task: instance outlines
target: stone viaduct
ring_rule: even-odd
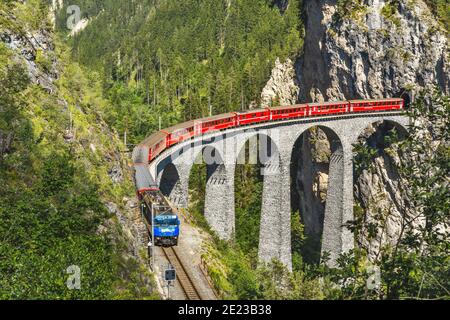
[[[232,239],[235,230],[234,181],[236,164],[244,153],[241,152],[247,141],[256,141],[256,136],[266,137],[270,148],[263,162],[263,191],[259,243],[259,258],[263,261],[269,261],[275,257],[291,269],[291,241],[290,237],[291,223],[291,178],[290,171],[294,145],[304,132],[313,127],[318,126],[325,131],[330,141],[332,152],[329,168],[329,179],[322,239],[322,252],[330,252],[330,264],[334,264],[339,254],[354,248],[354,238],[352,233],[342,225],[353,218],[353,156],[352,145],[370,124],[380,121],[389,121],[398,127],[406,130],[410,120],[404,114],[392,112],[381,112],[367,114],[330,116],[261,123],[256,125],[215,132],[180,143],[165,151],[148,166],[139,169],[145,175],[149,185],[158,185],[163,193],[170,198],[172,203],[179,207],[188,207],[188,189],[190,172],[195,160],[203,155],[207,165],[207,177],[205,203],[205,217],[210,226],[222,239]]]

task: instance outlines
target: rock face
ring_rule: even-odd
[[[396,6],[393,2],[381,0],[354,1],[344,9],[337,6],[337,1],[327,0],[323,1],[305,1],[306,26],[306,35],[303,56],[295,63],[300,86],[299,101],[311,101],[390,97],[399,96],[406,90],[431,86],[436,84],[448,94],[450,82],[447,38],[428,8],[421,0],[413,1],[400,0]]]
[[[46,30],[40,30],[32,33],[28,32],[22,35],[15,33],[5,30],[7,31],[0,32],[0,41],[4,43],[9,48],[18,52],[23,57],[27,67],[30,80],[34,83],[38,84],[43,87],[47,92],[54,92],[54,87],[53,83],[58,77],[56,65],[56,60],[53,54],[54,46],[51,40],[50,33]]]
[[[447,39],[424,3],[416,0],[414,5],[407,1],[398,1],[398,6],[384,0],[368,0],[354,4],[345,12],[338,8],[335,1],[306,1],[305,8],[307,17],[305,47],[304,55],[298,60],[296,66],[300,87],[299,101],[312,101],[377,98],[399,96],[408,91],[437,85],[445,92],[449,93],[449,68]],[[384,150],[378,149],[379,154],[374,160],[372,170],[365,171],[355,179],[355,199],[362,207],[365,225],[376,225],[376,237],[365,234],[358,235],[357,241],[359,245],[368,249],[370,258],[375,259],[382,245],[397,241],[400,233],[402,216],[413,216],[415,208],[411,208],[404,193],[400,193],[402,182],[395,168],[395,162],[399,162],[399,157],[394,153],[387,155]],[[377,144],[383,141],[386,130],[382,127],[374,126],[368,129],[369,134],[361,139],[370,139],[369,143]],[[321,208],[317,206],[317,214],[323,214]],[[313,190],[319,189],[314,183]],[[412,97],[402,96],[407,100]]]
[[[328,183],[329,162],[331,154],[330,144],[324,131],[319,128],[315,128],[304,133],[300,139],[299,145],[295,147],[293,161],[295,162],[292,179],[296,182],[293,189],[292,202],[293,210],[300,212],[302,222],[305,226],[305,233],[316,245],[315,250],[320,252],[320,246],[317,245],[322,234],[324,221],[325,205]]]
[[[359,143],[366,145],[377,150],[377,156],[370,162],[369,167],[354,177],[355,181],[354,195],[357,208],[355,214],[364,227],[361,232],[356,235],[356,241],[359,247],[365,248],[369,254],[369,258],[373,260],[377,258],[382,246],[388,243],[393,244],[397,242],[400,236],[402,221],[403,217],[413,217],[416,210],[409,205],[406,195],[403,191],[408,182],[401,178],[396,166],[400,161],[400,157],[394,147],[386,148],[384,141],[387,134],[393,128],[392,124],[384,123],[375,123],[367,128],[365,132],[360,138]]]
[[[403,97],[407,104],[419,89],[436,86],[446,93],[450,93],[450,68],[448,54],[448,40],[445,32],[422,0],[413,1],[401,0],[396,1],[374,0],[344,1],[328,0],[304,0],[305,32],[304,51],[295,63],[296,80],[291,78],[290,67],[277,61],[272,76],[262,94],[264,103],[278,96],[281,104],[292,101],[291,93],[298,89],[297,102],[395,97]],[[400,192],[401,181],[394,165],[400,158],[394,153],[389,155],[380,149],[370,171],[365,171],[355,180],[355,199],[362,207],[365,223],[376,222],[379,234],[370,240],[367,234],[358,235],[357,244],[368,248],[371,257],[375,259],[379,246],[397,240],[402,215],[410,215],[413,211],[404,193]],[[327,173],[329,159],[320,159],[327,149],[327,137],[318,129],[305,135],[301,149],[301,155],[294,167],[298,171],[293,176],[298,194],[294,195],[294,208],[300,210],[306,233],[317,234],[321,232],[324,210],[324,196],[327,190],[328,178]],[[362,139],[370,139],[370,143],[378,143],[384,139],[385,128],[377,124],[367,128],[367,133]]]
[[[272,105],[288,105],[295,104],[299,93],[299,89],[295,75],[294,63],[288,58],[283,64],[277,59],[270,79],[262,91],[261,98],[261,106],[264,107]]]
[[[0,35],[0,42],[2,42],[15,53],[18,59],[22,59],[26,65],[30,82],[40,86],[50,94],[59,94],[55,89],[55,82],[58,78],[61,62],[55,58],[54,47],[51,30],[39,30],[32,32],[26,32],[20,35],[9,30],[1,30]],[[111,235],[114,244],[120,251],[121,257],[125,260],[133,259],[145,267],[147,262],[141,251],[147,247],[148,240],[146,227],[141,217],[140,209],[137,200],[124,197],[122,201],[111,202],[110,199],[102,196],[101,200],[112,217],[98,226],[97,233]],[[107,163],[110,168],[107,173],[114,184],[123,184],[126,188],[125,181],[132,181],[132,169],[128,165],[128,160],[123,156],[118,147],[105,151],[101,142],[95,140],[96,133],[92,130],[92,139],[87,140],[79,138],[70,130],[61,133],[66,143],[79,144],[85,151],[88,147],[93,154],[98,153],[104,154],[103,163]],[[10,132],[4,132],[0,131],[0,157],[9,152],[13,144],[14,133]],[[102,119],[98,118],[95,126],[109,137],[117,146],[121,141]],[[69,113],[69,103],[61,96],[57,96],[62,113]],[[149,292],[151,292],[151,281],[148,275],[143,275],[145,284],[148,284]],[[61,1],[55,0],[52,5],[61,5]],[[88,123],[88,131],[92,129],[93,125]]]

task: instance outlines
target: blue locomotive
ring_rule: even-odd
[[[156,246],[177,246],[178,244],[180,229],[180,220],[178,216],[172,209],[164,197],[158,189],[148,189],[137,192],[143,206],[144,220],[150,235],[154,229],[154,241]],[[152,213],[153,209],[153,221],[151,221]]]
[[[179,217],[171,212],[170,213],[166,213],[158,215],[154,217],[154,238],[156,246],[178,246],[178,240],[179,236],[180,222]]]

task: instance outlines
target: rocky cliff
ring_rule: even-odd
[[[433,15],[425,3],[421,0],[413,1],[402,0],[394,1],[373,0],[357,1],[322,1],[310,0],[304,2],[305,35],[303,51],[294,64],[296,75],[291,72],[292,61],[276,62],[272,76],[263,93],[263,101],[267,101],[267,96],[277,96],[282,101],[291,101],[293,92],[299,91],[297,102],[332,100],[378,98],[400,96],[411,98],[410,93],[419,89],[437,85],[447,94],[450,89],[450,69],[448,51],[448,33]]]
[[[437,86],[448,95],[450,88],[450,69],[448,51],[448,33],[437,20],[423,1],[409,1],[405,0],[391,1],[376,0],[354,1],[306,0],[304,4],[305,34],[304,50],[295,63],[296,76],[292,77],[289,60],[283,63],[276,63],[272,76],[262,95],[264,101],[269,96],[277,96],[280,102],[292,101],[292,92],[298,92],[297,102],[312,101],[380,98],[402,96],[408,104],[420,89]],[[374,124],[361,134],[361,144],[371,145],[377,151],[370,168],[355,175],[355,187],[356,215],[362,215],[366,225],[376,221],[377,236],[370,239],[367,234],[359,235],[357,242],[368,249],[373,258],[382,244],[394,241],[398,235],[402,216],[412,214],[414,210],[405,194],[401,192],[401,182],[395,165],[401,159],[393,149],[388,155],[383,144],[384,138],[392,127],[381,124]],[[300,154],[293,175],[298,199],[294,199],[294,209],[299,208],[307,233],[314,236],[321,232],[324,210],[324,197],[326,193],[328,160],[320,157],[330,151],[324,132],[318,128],[302,136],[302,147],[295,151]]]
[[[428,7],[421,1],[411,1],[401,0],[397,1],[368,0],[364,1],[305,1],[306,31],[304,52],[295,65],[300,85],[299,101],[309,101],[391,97],[401,95],[406,91],[437,85],[448,93],[450,82],[447,35],[433,16]]]
[[[62,143],[68,147],[82,166],[78,169],[95,176],[102,191],[99,199],[109,213],[108,218],[98,224],[97,235],[103,235],[109,239],[117,252],[117,261],[112,262],[118,265],[121,279],[114,279],[120,284],[116,293],[118,297],[131,297],[123,293],[126,286],[143,289],[143,292],[133,293],[137,296],[150,296],[154,289],[153,277],[146,271],[146,260],[144,252],[147,243],[146,230],[141,219],[139,207],[135,199],[130,167],[127,158],[122,155],[124,147],[117,135],[103,120],[100,113],[102,101],[101,97],[87,97],[84,88],[85,75],[68,61],[61,48],[57,53],[53,31],[48,27],[33,29],[26,25],[10,29],[2,24],[0,28],[0,47],[6,49],[14,61],[24,66],[26,75],[36,92],[44,91],[41,95],[35,94],[37,108],[48,109],[53,108],[52,102],[56,100],[55,111],[62,119],[68,119],[67,124],[48,116],[51,112],[34,112],[31,107],[23,103],[21,107],[26,113],[27,118],[33,125],[33,130],[40,134],[41,139],[36,141],[37,147],[45,149],[39,144],[45,135],[54,135],[55,142],[51,140],[46,151],[56,156],[57,151],[51,148]],[[15,135],[15,126],[11,124],[10,131],[4,132],[0,130],[0,161],[4,157],[11,157],[17,150],[18,139]],[[60,81],[64,73],[69,82],[69,92],[65,84]],[[136,268],[143,271],[137,275],[133,273]],[[2,91],[9,89],[2,86]],[[95,86],[94,81],[89,84]],[[4,108],[0,104],[0,111]],[[17,22],[22,21],[17,17]],[[19,113],[19,109],[13,111]]]

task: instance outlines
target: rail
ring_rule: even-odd
[[[173,247],[162,247],[163,251],[166,257],[170,263],[175,269],[177,274],[177,280],[180,284],[188,300],[205,300],[200,293],[194,282],[184,266],[175,248]]]

